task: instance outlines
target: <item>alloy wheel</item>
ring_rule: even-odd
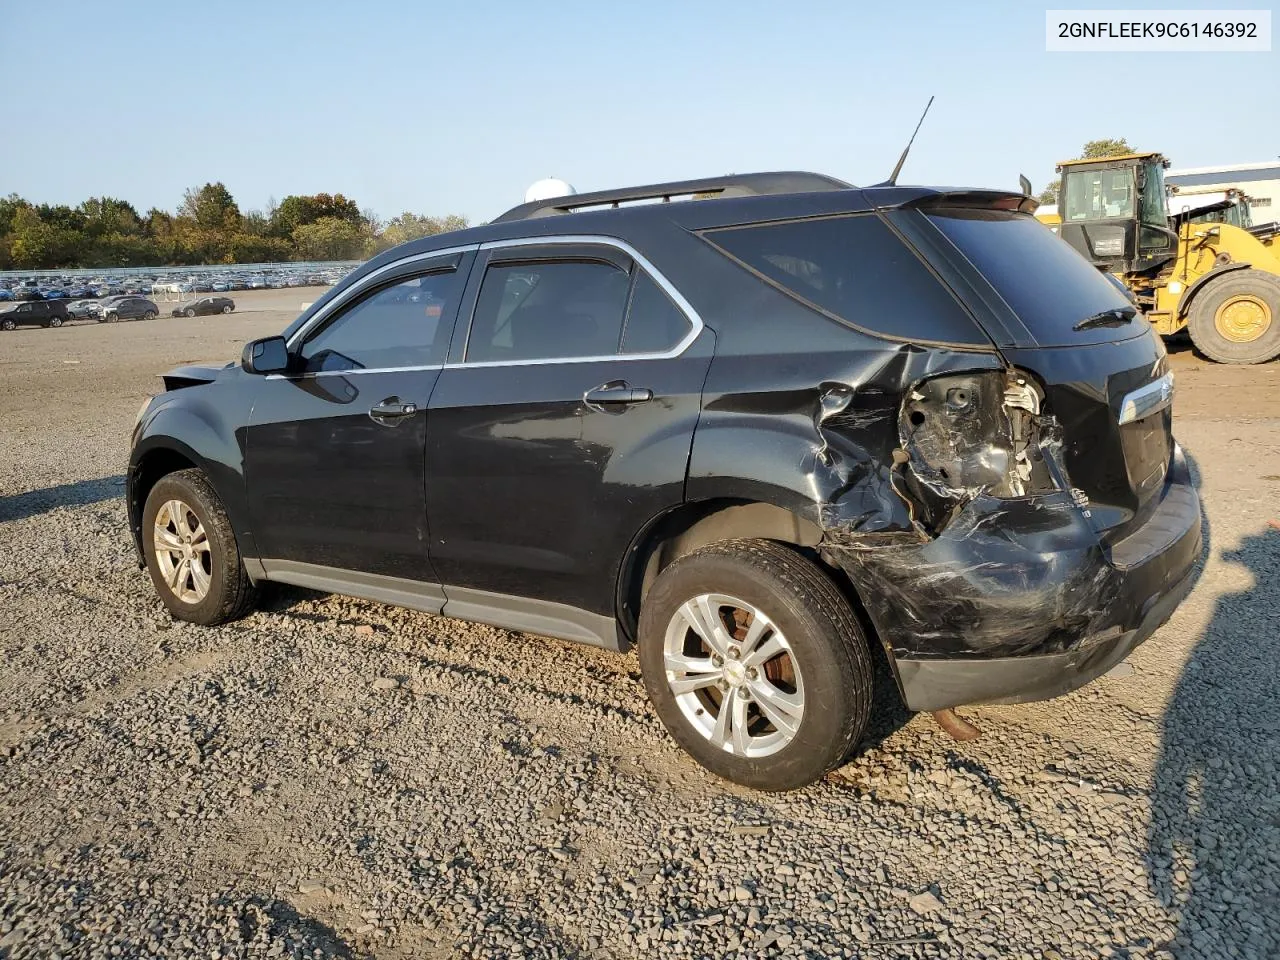
[[[208,595],[211,583],[213,557],[206,532],[200,519],[186,503],[176,499],[164,502],[156,516],[153,533],[156,561],[162,578],[170,590],[185,603],[198,604]]]
[[[666,680],[680,710],[695,730],[717,747],[738,757],[763,758],[786,747],[798,732],[804,713],[804,687],[797,661],[782,631],[758,607],[724,594],[700,594],[683,603],[670,620],[665,636],[664,665]]]

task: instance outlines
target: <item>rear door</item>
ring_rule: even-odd
[[[450,358],[430,403],[427,440],[428,510],[432,528],[431,555],[451,603],[486,602],[476,592],[549,600],[612,618],[618,567],[634,536],[649,520],[683,501],[687,463],[714,338],[687,303],[637,252],[616,240],[551,239],[530,243],[489,244],[474,268]]]
[[[473,254],[465,251],[411,259],[376,273],[335,300],[289,340],[297,368],[287,375],[265,377],[257,386],[245,442],[245,470],[256,549],[269,574],[298,582],[298,573],[330,578],[355,572],[385,579],[361,583],[387,585],[386,579],[436,583],[428,560],[424,460],[427,406],[447,353],[458,303]]]

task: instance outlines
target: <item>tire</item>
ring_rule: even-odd
[[[188,308],[184,310],[184,316],[188,318],[192,318],[195,316],[195,312],[192,308]]]
[[[142,319],[147,321],[154,320],[157,316],[156,311],[148,310],[144,312]]]
[[[223,305],[221,312],[224,314],[229,314],[233,311],[233,307],[229,305]]]
[[[791,549],[769,540],[736,540],[712,544],[675,561],[661,573],[644,599],[639,622],[639,657],[645,685],[656,712],[673,739],[700,764],[718,776],[755,789],[774,792],[800,788],[820,778],[841,763],[863,735],[871,712],[873,664],[867,639],[849,603],[824,571]],[[714,648],[683,613],[690,609],[701,623],[698,598],[705,598],[726,631],[715,643],[729,645],[721,659],[721,687],[707,684],[715,665]],[[747,718],[742,739],[723,733],[719,708],[727,702],[742,707],[729,718]],[[697,665],[673,678],[700,687],[696,690],[674,691],[668,670],[672,650],[683,665]],[[789,732],[764,713],[765,702],[775,705],[775,715],[794,722],[797,702],[799,718]],[[765,624],[753,645],[753,625],[762,619]],[[786,650],[770,655],[769,647]],[[729,748],[712,741],[718,736]],[[779,703],[789,704],[778,714]]]
[[[52,328],[60,328],[63,324],[63,319],[57,316],[53,316],[49,321],[49,326]]]
[[[1262,363],[1280,356],[1280,277],[1253,267],[1231,272],[1208,283],[1196,296],[1189,308],[1188,329],[1194,345],[1206,357],[1220,363],[1243,364]]]
[[[5,318],[0,321],[0,329],[7,331],[12,331],[17,327],[13,319]]]
[[[142,539],[147,568],[160,599],[175,618],[207,626],[219,624],[240,618],[253,607],[257,592],[244,569],[231,526],[220,499],[202,472],[194,468],[165,475],[157,482],[148,495],[142,518]],[[176,513],[181,515],[188,537],[194,533],[190,555],[199,565],[204,577],[198,577],[191,567],[182,568],[184,554],[180,551],[165,551],[166,558],[158,557],[157,522],[158,517],[170,543],[175,535],[181,540]],[[164,571],[165,561],[178,586],[170,587]],[[176,503],[184,508],[176,511],[170,507]],[[199,549],[201,542],[208,547],[204,550]],[[199,526],[191,524],[192,516]]]

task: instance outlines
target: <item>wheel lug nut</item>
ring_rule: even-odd
[[[748,668],[746,672],[746,677],[751,680],[757,679],[758,674],[756,668]]]
[[[713,664],[717,667],[722,667],[724,663],[724,659],[720,655],[716,655],[712,657]]]
[[[729,658],[736,660],[740,657],[740,652],[739,648],[735,647],[730,647],[728,652]]]

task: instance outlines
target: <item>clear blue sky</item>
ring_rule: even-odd
[[[246,211],[291,193],[342,192],[386,218],[404,210],[487,219],[519,201],[531,181],[554,174],[584,190],[732,172],[793,168],[818,170],[864,185],[886,177],[929,95],[938,94],[901,181],[1011,187],[1023,171],[1039,189],[1087,138],[1124,136],[1137,148],[1163,150],[1179,167],[1273,159],[1280,153],[1279,54],[1051,54],[1044,51],[1045,6],[1096,8],[1104,3],[820,2],[658,0],[573,2],[331,0],[210,3],[2,0],[0,34],[5,66],[0,101],[7,127],[0,153],[0,195],[15,191],[35,202],[71,203],[100,194],[172,210],[187,187],[222,179]],[[1114,6],[1157,8],[1174,4],[1128,1]]]

